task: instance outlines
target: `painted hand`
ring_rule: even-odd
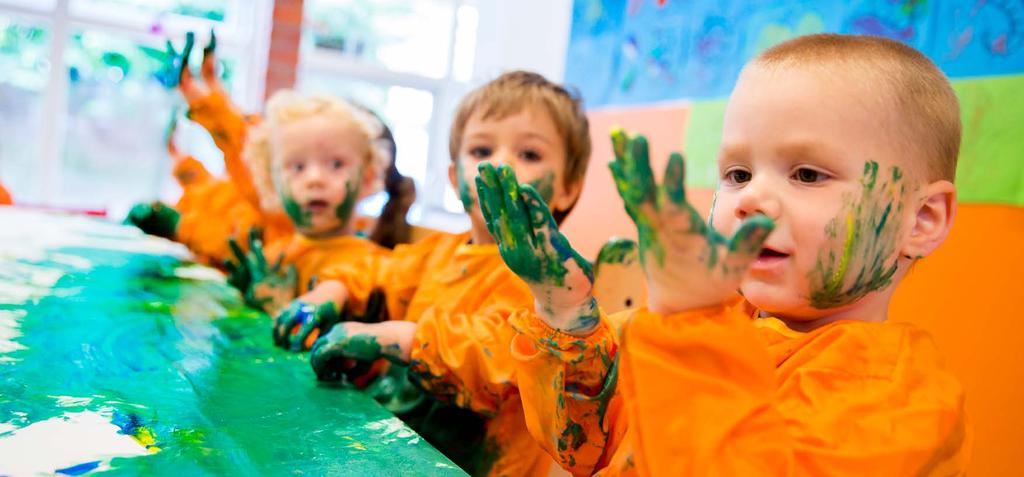
[[[340,381],[343,376],[351,380],[365,375],[370,369],[373,362],[380,358],[385,358],[395,363],[406,364],[416,327],[415,322],[393,321],[376,324],[368,324],[353,322],[343,322],[333,327],[327,335],[319,338],[313,345],[310,358],[313,369],[319,379],[326,381]]]
[[[209,42],[203,49],[203,59],[200,71],[202,82],[197,82],[188,66],[186,58],[186,65],[179,71],[179,88],[188,104],[193,105],[215,92],[224,93],[223,85],[216,73],[216,34],[211,29]]]
[[[661,187],[656,184],[650,165],[647,140],[642,136],[628,137],[620,128],[612,131],[612,140],[615,159],[609,165],[618,191],[624,202],[625,208],[637,227],[641,260],[648,282],[648,307],[655,312],[670,313],[720,304],[734,296],[747,269],[759,254],[763,243],[775,226],[767,216],[757,215],[744,221],[731,239],[726,239],[707,224],[685,197],[684,179],[685,173],[683,157],[676,152],[670,156]]]
[[[269,264],[264,254],[260,229],[251,229],[249,236],[249,251],[245,253],[233,238],[229,238],[229,245],[235,257],[235,261],[226,260],[224,265],[228,272],[228,283],[238,289],[249,306],[269,312],[273,312],[282,308],[295,297],[298,280],[294,265],[283,266],[283,254],[273,265]]]
[[[171,41],[167,39],[164,55],[164,65],[157,74],[160,81],[166,88],[174,88],[180,84],[182,76],[188,72],[188,60],[194,45],[195,38],[193,32],[186,32],[185,44],[180,53],[175,49]]]
[[[328,302],[317,305],[300,300],[295,300],[282,312],[276,317],[273,332],[274,345],[293,351],[300,351],[304,349],[310,349],[316,339],[340,321],[340,314],[337,306],[332,302]]]
[[[510,269],[526,282],[535,296],[538,315],[551,327],[568,333],[582,336],[591,333],[598,321],[598,312],[592,293],[593,273],[591,264],[577,253],[559,230],[547,206],[537,191],[529,185],[519,185],[511,168],[504,165],[496,169],[490,164],[484,163],[479,166],[480,173],[476,180],[479,202],[490,233],[497,243],[502,257]]]
[[[180,215],[175,209],[168,205],[158,202],[140,203],[132,207],[124,222],[126,224],[134,225],[147,234],[161,237],[171,239],[175,237]]]

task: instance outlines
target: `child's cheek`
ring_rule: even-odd
[[[458,196],[464,207],[467,212],[472,212],[475,207],[476,201],[474,192],[475,188],[475,177],[479,174],[475,169],[475,164],[472,164],[472,170],[467,165],[471,160],[464,156],[459,156],[455,162],[456,171],[456,175],[458,183]]]

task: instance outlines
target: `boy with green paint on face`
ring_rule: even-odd
[[[552,209],[548,212],[560,220],[572,209],[579,195],[590,152],[589,126],[577,96],[537,74],[511,71],[471,92],[460,104],[451,130],[449,178],[470,217],[471,230],[458,234],[437,233],[411,245],[397,247],[390,256],[369,258],[361,263],[342,265],[325,276],[316,290],[300,299],[311,304],[337,303],[348,313],[365,316],[372,296],[382,297],[381,324],[342,322],[314,344],[310,360],[319,379],[331,380],[366,372],[365,364],[383,358],[408,368],[408,377],[432,398],[468,410],[484,419],[483,436],[438,445],[429,426],[413,426],[472,475],[545,475],[552,464],[526,431],[508,345],[514,333],[505,320],[517,310],[534,306],[529,288],[503,263],[480,209],[488,206],[478,199],[473,184],[480,166],[499,167],[505,179],[532,183]],[[298,320],[279,321],[276,335],[302,343],[311,324],[294,336],[288,335]],[[439,422],[440,427],[458,427],[462,424]]]
[[[947,79],[927,58],[906,45],[880,38],[823,34],[798,38],[769,49],[745,66],[727,106],[718,161],[720,178],[710,224],[686,200],[683,157],[673,153],[659,185],[650,166],[646,138],[612,131],[615,159],[610,165],[616,186],[637,228],[642,266],[648,281],[648,306],[609,319],[594,311],[589,268],[574,252],[531,187],[485,173],[478,181],[482,200],[495,205],[483,209],[506,263],[528,283],[538,299],[536,309],[519,312],[508,321],[521,333],[513,342],[519,386],[531,434],[564,468],[577,475],[959,475],[965,472],[970,440],[961,385],[945,368],[929,336],[909,325],[887,322],[887,307],[896,287],[915,261],[933,252],[948,235],[956,209],[953,180],[960,138],[959,106]],[[560,269],[555,275],[537,270]]]

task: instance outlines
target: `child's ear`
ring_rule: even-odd
[[[366,197],[380,191],[383,187],[383,171],[379,170],[371,159],[363,168],[360,188],[362,196]]]
[[[455,159],[449,163],[448,171],[448,175],[450,182],[451,186],[458,196],[459,190],[459,183],[457,175],[457,170],[455,161],[460,159]]]
[[[902,256],[913,258],[924,257],[933,252],[947,237],[952,227],[956,211],[956,188],[950,181],[943,180],[928,184],[921,191],[921,200],[916,204],[917,208],[912,219],[910,233],[900,252]]]
[[[559,196],[552,198],[552,204],[548,204],[552,210],[563,211],[569,210],[577,201],[581,193],[583,184],[583,180],[582,178],[566,185],[562,192]]]

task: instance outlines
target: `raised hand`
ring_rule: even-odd
[[[670,155],[661,187],[656,183],[650,166],[647,139],[641,135],[629,137],[621,128],[612,131],[612,140],[615,159],[609,165],[618,191],[627,212],[637,227],[641,260],[648,282],[648,307],[656,312],[670,313],[720,304],[736,294],[740,281],[751,263],[758,257],[763,243],[775,226],[767,216],[758,215],[745,219],[731,239],[727,239],[708,225],[686,198],[684,185],[685,169],[682,156],[676,152]]]
[[[228,273],[228,282],[241,292],[246,303],[250,306],[272,313],[282,308],[295,297],[298,279],[294,265],[283,265],[283,253],[272,266],[266,259],[261,238],[262,232],[254,228],[249,233],[249,252],[244,252],[234,238],[229,238],[229,245],[235,257],[234,261],[226,260],[224,265]]]
[[[195,37],[193,32],[186,32],[185,44],[180,53],[175,49],[171,41],[167,39],[164,55],[164,64],[157,76],[166,88],[173,88],[179,85],[184,74],[188,73],[188,65],[189,57],[194,46]]]
[[[216,73],[216,34],[211,30],[209,43],[203,49],[203,59],[200,71],[202,82],[197,81],[186,64],[179,72],[179,88],[188,105],[194,105],[211,94],[216,93],[223,93],[224,89],[222,84]]]
[[[538,314],[551,327],[571,334],[585,335],[592,331],[598,322],[598,314],[592,294],[593,273],[591,264],[576,252],[558,228],[547,205],[536,190],[529,185],[520,185],[510,167],[503,165],[496,169],[489,162],[479,165],[479,175],[476,180],[479,202],[490,233],[497,243],[501,255],[508,267],[528,285],[535,296]]]

